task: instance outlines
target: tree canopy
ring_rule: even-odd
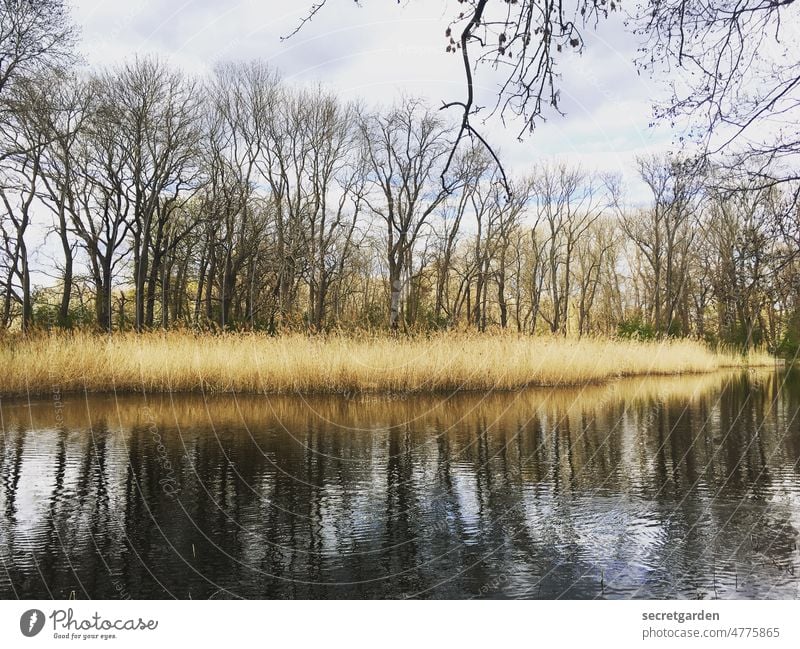
[[[702,154],[731,169],[742,170],[765,186],[796,180],[800,137],[797,127],[800,110],[800,48],[796,47],[800,14],[796,0],[644,0],[629,8],[627,2],[608,0],[460,0],[444,28],[445,52],[460,55],[463,59],[464,97],[443,99],[443,108],[461,109],[461,124],[452,155],[465,136],[481,142],[499,162],[490,143],[481,135],[474,119],[480,108],[475,102],[476,81],[490,68],[500,71],[500,80],[491,112],[521,135],[534,129],[546,110],[559,111],[559,59],[567,51],[584,51],[586,30],[595,29],[614,12],[625,12],[627,26],[640,37],[641,47],[638,66],[672,84],[671,102],[654,107],[659,118],[688,124],[684,140],[700,145]],[[334,1],[321,0],[313,4],[290,37]]]

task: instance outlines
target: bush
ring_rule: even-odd
[[[786,330],[780,342],[776,351],[777,355],[783,356],[788,359],[796,360],[800,351],[800,309],[789,319]]]
[[[82,305],[70,308],[65,322],[61,322],[59,316],[59,307],[54,305],[43,303],[34,305],[33,325],[41,329],[50,330],[56,328],[62,328],[66,329],[86,327],[91,329],[95,322],[95,314],[89,309]]]
[[[617,335],[621,338],[639,340],[652,340],[656,338],[656,332],[652,325],[644,322],[639,317],[621,321],[617,327]]]

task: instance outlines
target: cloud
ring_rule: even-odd
[[[219,60],[266,59],[288,80],[302,84],[322,83],[347,98],[364,100],[370,105],[388,105],[402,94],[425,97],[434,105],[463,98],[465,90],[460,56],[446,54],[444,30],[458,3],[415,0],[402,3],[372,2],[331,2],[289,40],[280,39],[295,29],[313,3],[300,0],[290,3],[273,0],[183,0],[133,0],[125,5],[97,0],[77,4],[74,16],[84,30],[83,50],[90,65],[116,64],[140,52],[160,55],[194,74],[207,74]],[[584,53],[564,52],[558,61],[563,117],[551,111],[533,133],[525,133],[521,143],[517,137],[523,125],[511,118],[505,127],[497,114],[480,126],[503,155],[503,159],[511,173],[523,173],[539,161],[556,158],[580,163],[589,168],[621,173],[629,182],[635,203],[646,198],[635,174],[635,155],[670,149],[672,132],[663,126],[651,129],[652,103],[664,96],[665,88],[637,72],[634,62],[639,44],[624,25],[619,13],[600,23],[597,29],[586,28]],[[498,78],[487,65],[479,68],[477,96],[486,116],[496,97]]]
[[[446,54],[444,32],[448,19],[458,8],[457,2],[408,1],[403,3],[369,2],[331,2],[289,40],[280,40],[297,26],[313,3],[300,0],[290,3],[273,0],[178,0],[133,0],[124,4],[84,0],[75,6],[75,18],[84,31],[83,49],[90,65],[112,65],[141,52],[160,55],[194,74],[207,74],[218,60],[266,59],[279,69],[284,77],[297,83],[323,83],[350,99],[362,99],[373,105],[392,103],[401,93],[425,97],[434,105],[464,97],[464,83],[460,57]],[[545,121],[520,144],[516,138],[523,124],[512,119],[505,128],[497,115],[482,127],[506,153],[511,167],[527,168],[535,158],[559,156],[630,168],[633,151],[669,148],[671,135],[665,128],[650,128],[652,102],[664,95],[664,88],[638,73],[633,63],[638,44],[616,13],[593,29],[586,29],[584,54],[564,52],[559,60],[562,117],[552,110]],[[485,65],[478,74],[478,102],[490,108],[495,97],[497,76]]]

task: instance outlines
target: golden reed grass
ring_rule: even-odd
[[[80,391],[311,393],[422,392],[465,390],[506,390],[529,386],[579,385],[628,376],[700,373],[730,367],[772,365],[776,360],[760,352],[746,356],[712,351],[700,343],[684,340],[649,342],[584,338],[580,340],[509,335],[440,334],[427,337],[375,337],[238,334],[212,335],[175,332],[105,336],[80,333],[7,338],[0,343],[0,394],[11,395]]]

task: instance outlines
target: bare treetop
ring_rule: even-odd
[[[584,46],[583,28],[595,23],[617,9],[619,3],[608,0],[508,0],[491,2],[487,0],[460,0],[458,14],[452,17],[445,31],[445,53],[460,54],[463,60],[466,95],[463,99],[443,102],[442,109],[457,108],[461,110],[461,125],[442,177],[449,170],[459,144],[466,137],[484,146],[497,161],[503,183],[510,195],[510,186],[498,157],[490,144],[477,130],[471,119],[483,108],[475,103],[474,76],[478,64],[487,64],[502,72],[501,83],[490,113],[499,115],[505,124],[508,116],[522,121],[519,136],[532,129],[548,107],[559,112],[559,92],[557,84],[556,62],[559,54],[568,51],[581,51]],[[327,5],[329,0],[321,0],[311,5],[306,15],[287,38],[295,34]]]
[[[38,72],[49,66],[61,66],[73,60],[73,47],[77,39],[77,31],[70,19],[65,0],[0,0],[0,93],[14,78]]]
[[[672,120],[687,115],[692,118],[694,129],[689,136],[703,144],[708,154],[731,153],[730,168],[748,168],[766,184],[796,179],[798,173],[775,168],[796,157],[800,147],[797,124],[800,113],[800,51],[797,46],[800,6],[793,0],[725,0],[707,1],[672,0],[648,3],[637,24],[638,32],[648,39],[640,63],[653,72],[678,71],[670,104],[659,107],[658,116]]]
[[[799,174],[790,170],[800,145],[796,124],[800,101],[800,61],[797,45],[800,11],[794,0],[642,0],[633,8],[625,5],[628,26],[643,40],[639,65],[648,72],[674,74],[673,100],[657,109],[657,117],[676,122],[687,115],[693,128],[688,138],[704,145],[707,155],[734,154],[729,167],[742,167],[766,183],[796,180]],[[516,129],[520,137],[544,118],[548,109],[559,113],[558,58],[563,53],[584,51],[584,34],[621,7],[622,2],[610,0],[459,0],[455,15],[444,25],[445,53],[462,56],[466,95],[461,99],[445,100],[442,107],[462,110],[461,127],[452,153],[465,136],[482,143],[498,161],[490,144],[478,132],[472,120],[482,107],[476,104],[474,80],[488,68],[492,74],[500,72],[499,85],[488,115],[498,115],[504,124]],[[294,34],[332,2],[321,0],[310,5],[309,11],[288,37]]]

